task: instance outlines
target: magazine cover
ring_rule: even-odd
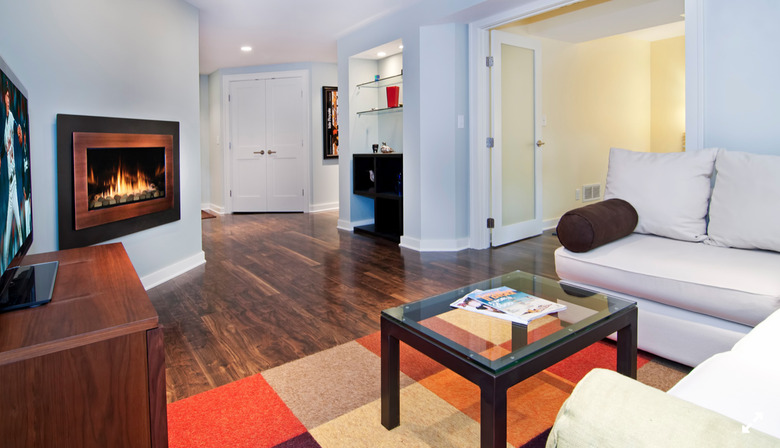
[[[514,322],[516,321],[513,317],[499,310],[470,297],[468,296],[476,292],[481,292],[480,290],[476,290],[471,293],[458,299],[450,305],[452,307],[466,310]]]
[[[525,324],[536,318],[549,314],[559,312],[565,310],[566,306],[505,287],[496,288],[484,291],[475,291],[466,296],[512,317],[514,321]]]

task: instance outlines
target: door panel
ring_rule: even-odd
[[[268,156],[268,174],[269,178],[268,207],[269,211],[302,211],[304,204],[303,188],[304,184],[304,171],[302,167],[303,153],[303,126],[302,113],[303,103],[301,78],[284,78],[268,80],[268,111],[269,147],[274,153]]]
[[[267,207],[267,191],[265,179],[265,174],[267,167],[267,156],[259,152],[266,150],[266,127],[257,123],[265,123],[267,114],[265,81],[261,80],[235,81],[230,84],[231,147],[233,154],[233,185],[232,190],[233,210],[237,212],[266,211]]]
[[[492,215],[495,221],[492,237],[492,246],[498,246],[540,234],[542,230],[541,187],[541,151],[535,142],[541,139],[540,106],[541,102],[540,73],[541,52],[539,43],[525,37],[498,31],[491,31],[491,51],[494,61],[491,71],[491,104],[494,144],[491,157],[491,177]]]

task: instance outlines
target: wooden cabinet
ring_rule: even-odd
[[[110,244],[28,256],[24,264],[60,261],[51,303],[42,306],[0,314],[0,439],[0,445],[11,447],[167,447],[167,434],[163,338],[162,329],[158,327],[158,317],[122,245]]]
[[[353,154],[353,193],[362,196],[374,199],[374,224],[355,227],[355,231],[380,236],[398,242],[403,232],[403,161],[402,154]]]

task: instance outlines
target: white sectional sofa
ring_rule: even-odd
[[[632,234],[584,252],[574,252],[563,247],[555,251],[556,271],[563,282],[637,301],[639,311],[638,338],[639,348],[687,365],[695,366],[716,353],[727,351],[756,325],[780,308],[780,157],[713,149],[670,154],[637,153],[612,149],[604,199],[621,198],[635,207],[639,222]]]

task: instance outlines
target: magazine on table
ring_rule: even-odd
[[[526,325],[531,321],[542,316],[566,310],[566,306],[505,287],[500,287],[484,291],[476,290],[452,303],[452,307],[464,309]]]

